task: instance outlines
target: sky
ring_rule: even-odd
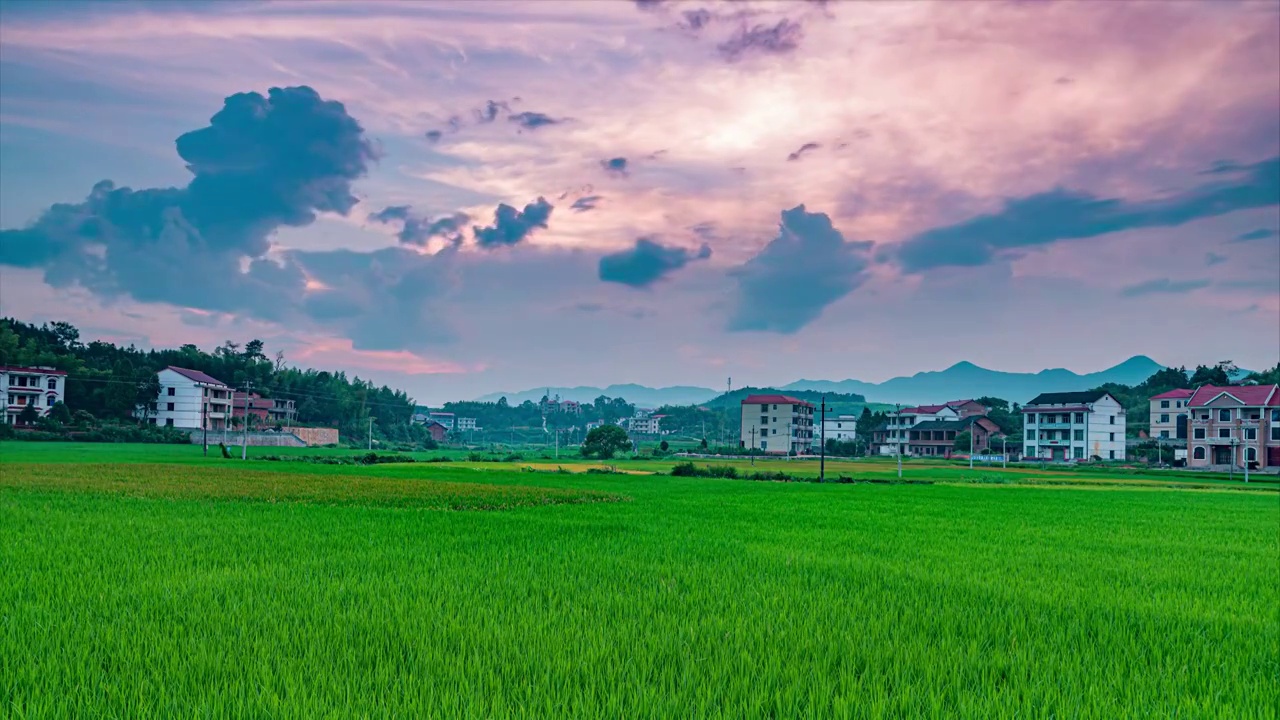
[[[339,370],[404,389],[424,404],[534,387],[613,384],[769,386],[804,378],[878,381],[967,361],[1006,371],[1100,370],[1142,353],[1170,366],[1232,360],[1244,368],[1273,366],[1280,355],[1280,10],[1278,2],[1068,2],[542,1],[0,2],[0,313],[31,322],[70,320],[87,336],[151,348],[260,339],[295,365]]]

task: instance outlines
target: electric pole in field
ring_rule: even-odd
[[[897,463],[897,475],[900,480],[902,477],[902,454],[901,417],[900,413],[901,409],[901,404],[895,404],[895,432]]]
[[[370,452],[372,449],[372,431],[374,418],[371,416],[369,417],[368,434],[368,448]]]
[[[754,463],[754,454],[756,439],[756,428],[752,427],[750,431],[751,440],[750,455],[750,463],[753,467]]]
[[[974,466],[974,457],[975,439],[977,424],[976,420],[970,424],[970,441],[969,464],[969,469],[972,470]]]
[[[826,410],[825,401],[825,393],[821,398],[820,433],[820,470],[819,483],[824,482],[825,478],[825,414]]]
[[[244,425],[242,435],[242,460],[247,459],[247,435],[249,420],[249,401],[252,385],[252,381],[246,381],[245,388],[245,402]],[[232,405],[234,408],[234,399]]]
[[[208,388],[203,388],[204,397],[202,399],[202,408],[201,412],[202,420],[202,433],[203,455],[207,458],[208,450],[208,400],[207,398]]]

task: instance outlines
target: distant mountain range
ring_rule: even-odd
[[[983,368],[969,362],[961,362],[941,371],[922,372],[908,377],[896,377],[881,383],[871,383],[850,379],[840,381],[818,380],[800,380],[778,387],[783,391],[813,391],[863,395],[869,402],[918,404],[989,396],[1002,398],[1012,402],[1025,403],[1040,393],[1085,390],[1110,382],[1128,385],[1139,384],[1164,366],[1145,356],[1135,356],[1113,367],[1098,372],[1082,374],[1059,368],[1032,373],[1005,372]],[[723,391],[700,387],[683,386],[655,388],[632,384],[605,387],[541,388],[512,393],[493,393],[477,399],[492,402],[505,395],[509,403],[517,404],[527,399],[536,402],[547,392],[568,400],[589,402],[601,395],[623,398],[640,407],[657,407],[665,404],[676,405],[701,404],[723,395]],[[1241,377],[1249,371],[1240,370]]]

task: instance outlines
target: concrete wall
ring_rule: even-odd
[[[247,436],[247,445],[258,447],[303,447],[307,444],[293,433],[283,432],[275,433],[249,432]],[[231,431],[225,434],[220,430],[216,431],[210,430],[207,434],[207,441],[211,447],[224,442],[229,447],[239,447],[246,438],[241,432]],[[189,433],[192,444],[200,445],[206,438],[205,432],[198,428],[176,428],[185,432]]]
[[[339,431],[335,428],[316,428],[290,427],[284,429],[296,436],[308,446],[328,445],[332,444],[335,445],[339,443]]]

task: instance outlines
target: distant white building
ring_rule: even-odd
[[[66,372],[46,367],[20,367],[0,366],[0,408],[4,409],[0,415],[0,419],[9,424],[16,424],[18,415],[28,406],[34,406],[41,416],[47,416],[51,407],[58,402],[65,400]]]
[[[779,394],[748,395],[741,402],[741,424],[740,447],[759,450],[767,454],[782,454],[808,452],[813,442],[814,404],[792,397]]]
[[[652,414],[652,411],[643,411],[637,410],[635,417],[631,418],[628,423],[628,429],[631,433],[636,434],[658,435],[662,433],[661,426],[661,420],[667,416],[664,415]]]
[[[1126,444],[1126,416],[1123,406],[1110,394],[1100,390],[1079,392],[1043,393],[1023,407],[1025,458],[1057,461],[1090,459],[1095,457],[1105,460],[1124,460]]]
[[[822,431],[815,434],[814,443],[815,447],[819,445],[823,436],[828,440],[834,440],[842,442],[854,441],[857,436],[857,425],[858,417],[854,415],[841,415],[834,418],[829,418],[822,423]]]
[[[154,409],[145,412],[152,424],[179,428],[221,430],[226,426],[232,403],[232,389],[220,380],[199,371],[170,366],[157,373],[161,388]]]
[[[477,422],[475,418],[461,417],[456,418],[456,430],[461,432],[477,430]]]
[[[433,421],[440,423],[446,430],[452,431],[455,427],[455,417],[454,413],[442,412],[430,412],[428,415],[428,422]]]

